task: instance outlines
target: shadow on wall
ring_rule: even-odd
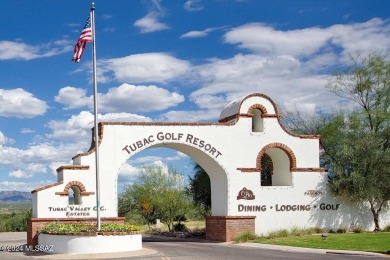
[[[351,232],[355,228],[362,228],[365,230],[373,229],[373,218],[369,206],[365,203],[355,203],[345,197],[336,197],[331,191],[327,180],[320,183],[320,184],[315,188],[323,193],[313,200],[313,205],[316,205],[316,209],[312,211],[310,218],[310,222],[314,224],[317,227],[322,227],[331,230],[335,230],[339,228],[344,228]]]

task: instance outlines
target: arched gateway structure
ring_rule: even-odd
[[[249,231],[259,235],[283,228],[320,226],[334,228],[342,225],[347,226],[359,223],[367,225],[371,223],[369,213],[355,212],[351,207],[331,196],[328,191],[325,172],[319,165],[319,136],[307,135],[299,135],[289,132],[283,125],[276,105],[267,95],[255,93],[227,105],[222,112],[218,123],[173,123],[103,122],[99,123],[100,183],[101,216],[103,221],[123,222],[124,218],[118,218],[117,185],[118,173],[122,165],[133,155],[145,149],[156,147],[164,147],[174,149],[186,154],[201,165],[210,176],[212,201],[212,215],[206,219],[206,237],[211,240],[228,241],[241,232]],[[73,165],[58,167],[58,182],[32,191],[33,197],[33,218],[29,221],[28,244],[36,244],[36,232],[42,225],[51,221],[66,221],[70,222],[91,221],[96,218],[95,177],[95,150],[93,146],[88,152],[79,154],[73,158]],[[72,188],[74,195],[74,204],[69,204],[69,193]]]

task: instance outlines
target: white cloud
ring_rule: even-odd
[[[332,48],[332,44],[342,48],[345,54],[361,51],[366,52],[372,50],[381,50],[390,48],[390,27],[389,22],[376,18],[363,23],[359,23],[342,25],[335,25],[325,28],[320,28],[316,27],[285,31],[277,30],[270,26],[258,23],[247,24],[233,29],[229,32],[225,34],[225,42],[233,44],[237,44],[241,48],[250,50],[254,53],[272,55],[292,55],[296,57],[307,56],[320,52],[328,48]]]
[[[0,89],[0,116],[9,117],[26,118],[30,118],[41,115],[45,114],[48,107],[45,102],[37,98],[32,94],[20,88],[15,89],[9,89],[11,90]]]
[[[260,54],[283,55],[303,56],[312,54],[319,50],[330,38],[331,36],[330,32],[319,28],[309,28],[287,31],[278,31],[271,27],[260,23],[254,23],[248,24],[233,29],[229,32],[225,34],[225,42],[234,44],[238,44],[240,48],[247,49]]]
[[[287,106],[297,103],[304,103],[312,110],[325,110],[329,111],[341,101],[328,91],[325,87],[330,77],[334,67],[346,62],[347,55],[358,51],[364,54],[372,50],[377,51],[390,49],[390,29],[389,22],[378,19],[373,19],[368,22],[343,25],[335,25],[325,28],[308,28],[300,30],[280,31],[266,25],[257,23],[247,24],[233,29],[225,34],[225,42],[235,44],[241,48],[251,52],[250,54],[237,54],[233,57],[228,59],[210,59],[208,63],[193,68],[196,74],[203,82],[203,86],[190,94],[190,100],[204,110],[218,109],[234,99],[256,92],[267,94],[281,106]],[[162,116],[170,119],[183,117],[183,112],[171,111]]]
[[[73,115],[67,120],[52,120],[48,122],[46,126],[52,130],[52,133],[47,135],[48,138],[59,139],[61,140],[84,141],[84,142],[89,141],[92,132],[91,131],[94,125],[94,116],[91,112],[85,111],[81,111],[78,115]],[[148,122],[152,121],[150,118],[134,114],[128,113],[110,113],[106,114],[98,114],[98,121],[113,122],[124,122],[128,121],[133,122]]]
[[[175,79],[187,72],[190,68],[190,62],[178,59],[166,53],[145,53],[143,54],[137,54],[131,55],[121,58],[111,59],[101,63],[105,71],[113,72],[116,80],[122,82],[130,82],[134,83],[147,82],[156,82],[163,83],[173,79]]]
[[[180,122],[193,122],[208,121],[212,121],[219,117],[221,110],[214,110],[210,109],[212,110],[207,110],[185,111],[175,111],[175,110],[167,112],[160,115],[159,121]],[[223,102],[224,105],[226,105],[226,102]]]
[[[110,88],[106,94],[101,95],[100,100],[100,110],[108,112],[126,111],[139,112],[146,112],[163,110],[176,105],[184,101],[184,96],[181,95],[175,92],[169,92],[168,90],[151,85],[149,86],[138,86],[127,84],[123,84],[116,88]]]
[[[118,178],[118,182],[119,180],[121,182],[134,180],[135,177],[139,174],[141,169],[133,166],[128,163],[126,163],[121,166]]]
[[[338,46],[342,47],[344,56],[353,53],[359,52],[364,55],[369,53],[371,51],[381,51],[390,49],[390,20],[382,20],[378,18],[375,18],[363,23],[358,23],[343,25],[336,25],[332,26],[328,29],[333,35],[332,39],[332,43]]]
[[[69,46],[70,42],[67,40],[59,40],[43,45],[29,45],[21,42],[9,41],[0,41],[0,60],[7,60],[11,59],[20,60],[30,60],[40,58],[53,56],[68,52],[72,50],[72,46]]]
[[[91,134],[91,129],[94,124],[94,115],[87,111],[82,111],[77,115],[72,115],[67,121],[61,120],[52,120],[48,122],[46,126],[54,132],[52,134],[48,134],[46,137],[59,139],[84,140],[88,139]]]
[[[160,0],[152,0],[151,3],[152,3],[152,7],[148,14],[142,18],[134,22],[134,26],[139,27],[141,31],[141,33],[147,33],[164,30],[169,29],[169,26],[159,21],[159,19],[165,16],[165,12],[161,5],[160,4]]]
[[[31,172],[28,172],[20,170],[13,170],[15,171],[11,171],[9,174],[10,177],[21,178],[31,178],[35,175]]]
[[[11,171],[9,174],[10,177],[21,178],[32,178],[37,173],[47,173],[47,170],[46,165],[39,163],[30,163],[23,169],[19,169]]]
[[[132,158],[130,161],[130,164],[139,164],[143,165],[146,164],[150,164],[156,161],[161,161],[162,159],[162,157],[158,156],[142,156],[144,157],[140,157],[135,159]]]
[[[8,175],[15,178],[31,178],[35,176],[35,174],[45,174],[50,170],[54,162],[64,161],[64,159],[70,159],[74,156],[80,153],[80,149],[84,149],[85,152],[88,147],[90,139],[85,142],[63,144],[59,143],[55,144],[44,143],[30,146],[24,150],[17,148],[4,146],[0,145],[0,165],[6,165],[13,169]]]
[[[210,33],[214,31],[219,30],[223,28],[225,28],[228,26],[220,26],[222,27],[218,27],[208,28],[204,30],[200,31],[191,31],[184,34],[179,37],[181,38],[198,38],[207,36]]]
[[[200,4],[202,0],[187,0],[184,4],[184,9],[191,12],[200,11],[204,9],[204,7]]]
[[[83,143],[78,143],[56,144],[43,143],[35,145],[32,145],[25,149],[25,150],[13,147],[3,146],[0,145],[0,165],[9,165],[13,167],[11,168],[24,170],[29,169],[33,169],[34,171],[33,165],[40,165],[39,167],[43,166],[50,162],[57,161],[63,161],[65,157],[65,159],[71,158],[81,151],[79,149],[87,149],[89,144],[90,139]],[[41,168],[40,172],[45,172],[47,171]],[[80,145],[83,144],[84,147]]]
[[[1,181],[0,184],[0,191],[17,191],[30,192],[35,189],[42,187],[51,183],[53,183],[49,181],[33,182],[19,182],[5,181]]]
[[[20,131],[20,133],[24,134],[28,134],[36,132],[32,129],[28,128],[22,128]]]
[[[4,145],[8,143],[12,144],[15,143],[15,140],[11,138],[6,137],[0,130],[0,145]]]
[[[69,86],[68,86],[61,88],[58,93],[55,97],[55,101],[62,104],[66,105],[65,109],[71,109],[86,106],[93,106],[93,101],[92,96],[88,97],[86,97],[86,90]]]
[[[152,120],[151,118],[135,114],[127,113],[123,113],[125,112],[121,113],[109,113],[102,115],[98,115],[98,119],[101,121],[110,122],[151,122]]]
[[[173,106],[175,106],[184,101],[184,96],[153,85],[147,86],[139,86],[127,84],[123,84],[118,87],[108,89],[107,93],[99,95],[98,102],[98,108],[99,112],[120,112],[115,115],[111,113],[111,117],[122,118],[124,122],[129,120],[144,121],[150,121],[149,119],[144,117],[122,112],[122,111],[141,112],[146,112],[163,110]],[[86,92],[85,90],[70,87],[66,87],[61,89],[55,99],[57,101],[65,105],[65,109],[70,109],[88,106],[88,107],[93,108],[92,96],[89,97],[85,96]],[[77,116],[72,116],[69,126],[73,129],[75,129],[75,121],[84,125],[87,123],[91,126],[92,121],[91,114],[85,111]],[[55,127],[58,121],[52,121],[47,125],[52,128],[63,128],[63,123],[60,127]],[[107,114],[104,118],[108,119]]]

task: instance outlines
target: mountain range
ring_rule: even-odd
[[[31,202],[32,200],[32,196],[30,192],[12,191],[0,191],[0,202]]]

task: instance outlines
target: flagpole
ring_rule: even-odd
[[[95,156],[96,178],[96,202],[97,210],[96,208],[97,216],[97,231],[101,231],[100,207],[100,191],[99,168],[99,146],[98,123],[98,104],[97,95],[98,97],[97,88],[96,62],[96,51],[95,28],[95,18],[94,14],[95,10],[95,5],[92,1],[91,7],[91,11],[90,16],[91,16],[92,38],[93,36],[92,43],[92,55],[93,77],[94,101],[94,126]]]

